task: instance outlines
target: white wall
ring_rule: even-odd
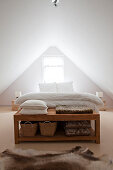
[[[50,0],[0,0],[0,94],[23,73],[42,53],[46,49],[50,46],[56,45],[89,77],[105,91],[110,92],[110,95],[113,96],[113,80],[112,76],[113,70],[113,7],[113,0],[60,0],[58,8],[54,8]]]
[[[37,92],[38,90],[38,83],[43,81],[43,76],[42,63],[42,59],[44,55],[62,55],[64,59],[64,77],[65,81],[73,81],[74,83],[74,88],[76,92],[87,92],[95,94],[96,91],[101,91],[101,89],[84,74],[68,57],[55,47],[51,47],[45,51],[27,70],[14,82],[13,82],[11,86],[9,86],[7,90],[0,96],[0,105],[11,105],[11,100],[13,100],[15,98],[14,93],[15,95],[15,91],[22,91],[23,94],[31,92]],[[111,107],[112,103],[112,101],[104,92],[104,96],[107,101],[108,106]]]

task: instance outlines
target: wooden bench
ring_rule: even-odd
[[[99,113],[87,114],[56,114],[56,110],[54,109],[49,109],[47,115],[23,115],[19,113],[19,110],[14,116],[14,130],[15,140],[15,144],[18,144],[19,142],[28,141],[95,141],[98,145],[100,142],[100,115]],[[59,121],[76,121],[78,120],[93,120],[95,121],[95,125],[93,130],[91,127],[91,135],[89,136],[70,136],[72,137],[65,136],[64,132],[62,130],[57,132],[56,132],[55,136],[51,137],[42,136],[39,134],[33,137],[23,137],[19,135],[19,122],[22,121]]]

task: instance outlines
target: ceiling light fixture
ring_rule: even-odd
[[[52,0],[53,5],[56,7],[58,6],[59,0]]]

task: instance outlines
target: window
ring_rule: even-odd
[[[61,56],[57,55],[59,56],[45,56],[43,59],[43,78],[45,83],[57,82],[61,82],[64,81],[64,65],[63,56]]]

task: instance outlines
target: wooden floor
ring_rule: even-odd
[[[49,151],[47,150],[53,151],[57,151],[66,150],[74,147],[78,145],[80,145],[84,147],[87,147],[96,153],[96,155],[107,154],[111,155],[113,158],[113,136],[111,132],[113,131],[113,111],[104,111],[100,112],[101,114],[101,143],[97,145],[97,144],[90,142],[46,142],[28,142],[22,143],[15,145],[14,142],[14,133],[13,120],[13,116],[15,112],[16,111],[11,111],[11,108],[9,107],[0,107],[0,152],[8,148],[10,149],[14,148],[31,149],[35,149],[41,151]]]

